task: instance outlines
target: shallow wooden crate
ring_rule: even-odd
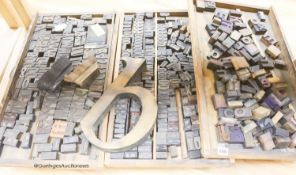
[[[245,149],[242,145],[221,143],[218,140],[218,136],[216,130],[216,125],[218,121],[217,113],[212,103],[211,97],[215,93],[214,80],[214,75],[212,71],[207,68],[207,56],[210,52],[210,45],[208,44],[209,36],[205,29],[206,24],[210,23],[213,15],[213,12],[198,12],[196,9],[196,0],[188,0],[189,13],[191,24],[193,55],[198,58],[195,64],[196,68],[197,79],[198,99],[199,114],[201,125],[201,132],[202,152],[205,157],[210,158],[222,158],[245,159],[279,160],[296,160],[296,149],[276,149],[269,151],[264,151],[259,147],[252,149]],[[282,52],[280,58],[283,59],[288,66],[288,71],[284,73],[285,81],[289,83],[288,93],[295,101],[296,93],[295,94],[296,86],[296,74],[295,63],[290,50],[287,45],[278,20],[274,8],[267,8],[252,6],[247,6],[240,4],[234,4],[224,3],[220,0],[215,0],[218,9],[241,9],[243,13],[243,17],[244,22],[255,16],[257,11],[263,11],[267,16],[267,21],[270,25],[268,29],[272,29],[272,32],[278,41]],[[252,37],[259,48],[260,52],[264,55],[264,45],[258,41],[260,41],[260,37],[253,34]]]
[[[142,159],[110,159],[110,153],[105,153],[105,167],[124,168],[176,168],[180,167],[189,168],[202,168],[218,166],[228,166],[235,161],[228,159],[207,159],[203,158],[199,159],[172,159],[162,160],[156,159],[155,155],[156,151],[156,137],[154,133],[156,132],[156,125],[152,133],[153,154],[152,159],[148,160]],[[119,66],[121,58],[121,48],[123,28],[124,15],[129,14],[134,14],[140,11],[131,11],[127,12],[120,12],[116,14],[119,16],[120,20],[117,46],[115,63],[114,64],[114,80],[118,76],[119,72]],[[155,21],[155,37],[154,35],[155,42],[154,46],[155,48],[155,52],[154,81],[155,86],[153,94],[157,97],[157,16],[159,16],[159,12],[151,11],[154,13]],[[115,113],[114,108],[110,113],[109,117],[108,126],[107,141],[111,141],[113,136]],[[172,11],[160,11],[163,12],[170,12],[171,16],[188,17],[188,14],[186,10],[176,11],[170,10]],[[183,120],[179,120],[179,121],[183,127]],[[196,57],[192,58],[196,60]],[[146,12],[151,12],[150,10]],[[182,138],[181,143],[182,145]]]
[[[17,79],[19,75],[24,62],[25,57],[30,44],[31,39],[33,35],[37,20],[39,16],[51,16],[56,15],[65,16],[69,16],[73,17],[78,16],[85,14],[91,14],[95,17],[101,17],[105,14],[112,14],[112,22],[107,25],[108,33],[107,40],[107,44],[109,49],[108,54],[108,59],[106,76],[105,83],[104,87],[107,88],[108,84],[110,84],[112,80],[113,70],[113,65],[115,57],[116,44],[117,38],[117,30],[119,22],[119,19],[114,12],[104,12],[100,13],[94,12],[87,13],[43,13],[35,15],[29,28],[25,43],[23,48],[19,54],[15,65],[9,74],[9,81],[1,82],[1,87],[3,87],[0,94],[0,113],[2,118],[8,102],[13,95]],[[37,167],[46,166],[51,167],[55,166],[58,167],[65,166],[66,168],[85,169],[95,169],[103,167],[104,159],[104,153],[97,148],[93,146],[90,149],[90,154],[95,153],[99,156],[96,160],[92,160],[85,156],[78,156],[78,158],[73,155],[64,155],[60,156],[61,160],[32,160],[32,154],[34,146],[33,142],[30,149],[25,150],[21,148],[14,148],[10,147],[6,150],[2,151],[0,159],[0,166],[9,166],[32,167]],[[106,132],[107,132],[106,128],[108,119],[106,118],[100,127],[99,135],[100,139],[105,140]],[[33,124],[32,129],[33,134],[38,124],[38,119]],[[4,158],[1,156],[4,155]]]

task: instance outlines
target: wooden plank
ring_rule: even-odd
[[[19,27],[19,25],[16,18],[15,14],[13,13],[13,9],[10,7],[7,0],[0,0],[0,12],[8,25],[11,28],[15,28]]]
[[[106,167],[111,168],[115,167],[116,168],[200,168],[219,167],[228,166],[230,165],[230,161],[225,159],[195,159],[190,159],[160,160],[131,160],[125,159],[127,160],[109,160],[108,165],[107,163]]]
[[[114,47],[118,49],[113,50],[114,58],[112,66],[109,67],[110,71],[112,69],[113,74],[109,77],[111,77],[111,81],[109,83],[111,84],[114,79],[116,79],[119,73],[119,65],[121,57],[119,55],[118,57],[118,52],[122,50],[118,48],[121,48],[121,37],[122,33],[123,17],[124,17],[123,13],[117,13],[116,15],[117,25],[116,34],[114,35],[117,35],[116,40],[116,45],[114,42]],[[108,124],[106,126],[107,130],[106,135],[106,140],[107,142],[111,142],[113,137],[113,133],[115,117],[115,112],[114,108],[112,108],[109,114],[108,120]],[[104,162],[105,166],[107,164],[108,166],[110,158],[110,154],[109,152],[105,152],[104,157],[105,157]]]
[[[117,13],[120,19],[118,33],[118,38],[116,54],[116,58],[114,64],[114,69],[113,80],[116,79],[119,74],[119,67],[121,58],[121,54],[123,29],[124,18],[125,14],[134,14],[131,12],[126,13],[124,12],[119,12]],[[134,160],[126,160],[122,159],[118,160],[114,160],[110,158],[110,153],[105,153],[105,165],[108,167],[122,167],[122,166],[126,167],[126,163],[131,161],[132,162],[137,162],[133,164],[130,164],[136,167],[141,167],[145,166],[146,163],[144,162],[148,161],[152,161],[150,160],[142,160],[138,159]],[[115,116],[115,111],[113,108],[110,113],[109,119],[108,130],[108,141],[111,141],[113,137],[114,126]],[[157,58],[155,52],[155,59]],[[154,129],[155,131],[155,126]]]
[[[158,78],[157,69],[158,68],[157,57],[158,44],[157,40],[158,36],[157,27],[157,21],[158,13],[154,13],[155,17],[155,33],[154,40],[156,41],[155,44],[155,49],[154,53],[155,51],[154,67],[155,68],[154,71],[155,87],[154,85],[155,92],[155,94],[154,92],[156,99],[158,95],[158,89],[157,91],[158,85],[158,80],[157,82]],[[155,124],[153,134],[153,150],[152,155],[153,153],[153,160],[156,160],[156,134],[157,128]]]
[[[56,166],[58,167],[62,165],[71,166],[72,163],[73,165],[73,161],[59,161],[59,162],[52,160],[34,160],[30,161],[26,160],[21,160],[15,161],[15,159],[8,159],[4,160],[0,160],[0,165],[4,167],[16,167],[20,168],[22,167],[29,168],[27,167],[33,168],[44,167],[49,165]],[[83,166],[79,166],[75,167],[75,169],[79,170],[92,169],[90,170],[102,169],[102,167],[98,167],[98,162],[96,161],[93,161],[89,162],[78,162]]]
[[[244,149],[242,145],[219,143],[216,130],[216,125],[218,121],[217,112],[212,104],[211,97],[215,92],[214,81],[215,80],[213,72],[207,68],[207,54],[210,53],[210,48],[208,42],[209,37],[204,28],[211,21],[213,13],[207,12],[197,12],[194,3],[190,0],[189,1],[189,16],[191,16],[191,25],[195,25],[191,29],[192,41],[193,49],[193,57],[197,56],[198,61],[195,62],[200,66],[196,67],[201,71],[196,73],[198,74],[197,82],[201,83],[197,85],[199,93],[198,101],[203,104],[199,104],[199,110],[201,126],[201,132],[202,152],[205,157],[210,158],[252,159],[275,160],[296,160],[296,149],[276,149],[269,151],[263,151],[259,148],[249,149]],[[295,64],[292,63],[290,51],[287,46],[281,31],[275,14],[272,8],[268,11],[265,11],[268,16],[268,21],[271,25],[272,30],[275,36],[279,41],[281,48],[282,54],[281,58],[285,61],[288,66],[288,73],[285,77],[290,86],[288,92],[293,97],[295,97]],[[248,8],[246,5],[243,9],[243,18],[245,22],[250,18],[255,16],[255,12],[258,10],[265,10],[260,8]],[[241,6],[231,5],[218,1],[217,6],[218,9],[224,8],[229,9],[238,8]],[[259,43],[260,36],[252,35],[256,45],[263,54],[264,49],[263,44]]]
[[[216,6],[220,8],[237,9],[237,8],[243,10],[243,11],[252,12],[262,11],[267,14],[269,13],[269,7],[260,6],[256,5],[248,5],[240,3],[234,2],[226,2],[222,0],[213,0],[216,2]]]
[[[16,32],[16,36],[14,36],[14,40],[13,41],[10,45],[11,45],[10,47],[12,48],[8,54],[7,56],[9,57],[5,60],[5,62],[2,67],[0,67],[1,68],[0,77],[0,82],[2,82],[3,77],[5,73],[10,61],[12,61],[8,58],[11,58],[13,56],[14,52],[14,51],[16,48],[19,38],[20,36],[21,38],[21,33],[25,31],[21,29],[17,29]]]
[[[29,31],[26,37],[26,42],[24,45],[23,49],[18,53],[16,55],[17,61],[16,59],[16,64],[12,69],[10,72],[6,72],[2,77],[7,76],[9,77],[7,81],[2,83],[1,84],[1,89],[3,89],[4,90],[0,92],[0,115],[1,117],[4,111],[3,110],[6,106],[9,98],[12,96],[13,90],[12,88],[8,88],[10,87],[14,87],[15,84],[18,77],[17,76],[20,72],[23,62],[23,58],[25,57],[27,49],[28,49],[30,42],[30,40],[29,40],[32,36],[34,31],[34,27],[37,20],[37,16],[36,18],[35,16],[33,22],[29,28]]]
[[[108,57],[109,57],[107,74],[106,75],[107,79],[105,82],[104,90],[105,89],[109,88],[108,87],[112,82],[114,62],[115,62],[115,52],[117,44],[117,37],[119,22],[119,17],[114,13],[113,12],[112,25],[110,32],[108,32],[109,36],[108,36],[110,43],[108,44],[110,49],[110,50],[108,53]],[[110,113],[104,118],[104,120],[100,127],[100,139],[104,141],[107,141],[108,135],[108,124]],[[102,165],[103,167],[103,163],[105,159],[105,154],[103,151],[99,150],[99,158]]]
[[[181,142],[181,144],[182,158],[184,159],[188,158],[187,148],[185,132],[184,127],[184,119],[182,107],[182,102],[180,90],[178,90],[180,89],[176,90],[176,101],[178,114],[179,124],[179,130]]]
[[[281,49],[285,51],[283,52],[286,54],[285,58],[290,58],[292,59],[286,61],[290,64],[288,65],[293,65],[295,71],[296,69],[296,58],[293,54],[292,50],[287,43],[287,36],[282,32],[283,30],[283,26],[278,19],[278,14],[277,16],[276,8],[275,7],[271,7],[270,13],[269,16],[270,22],[272,26],[274,32],[277,36],[278,42],[279,40],[281,47],[282,45]]]
[[[199,37],[204,35],[204,33],[201,29],[200,25],[200,19],[196,17],[195,7],[192,3],[192,0],[188,0],[189,15],[190,23],[189,27],[191,32],[192,54],[193,61],[195,74],[196,74],[195,78],[197,93],[197,103],[199,114],[199,119],[201,123],[200,128],[200,130],[201,138],[206,137],[204,138],[209,138],[208,125],[208,118],[206,117],[201,117],[207,115],[207,106],[205,101],[206,97],[204,91],[205,93],[205,89],[204,83],[205,81],[203,75],[203,58],[206,58],[206,55],[203,49],[206,49],[206,51],[210,51],[209,50],[206,46],[205,48],[205,43],[200,40]],[[201,150],[203,155],[206,155],[209,150],[210,143],[209,140],[205,139],[201,139]]]
[[[269,12],[269,7],[262,6],[256,5],[247,5],[242,3],[234,2],[226,2],[223,0],[212,0],[212,1],[216,2],[216,7],[221,8],[236,9],[240,9],[247,12],[253,12],[262,11],[266,14],[270,13]],[[193,6],[195,9],[196,5],[196,2],[199,1],[203,1],[203,0],[192,0],[190,3],[193,1]],[[189,4],[188,7],[189,9]]]
[[[31,20],[22,3],[21,0],[11,0],[11,2],[20,18],[22,21],[26,29],[28,29],[29,26],[31,22]]]

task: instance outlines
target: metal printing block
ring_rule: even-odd
[[[241,127],[234,126],[230,126],[228,127],[229,129],[229,138],[230,136],[229,142],[232,143],[244,143],[244,138],[243,133],[240,128]]]
[[[20,141],[15,138],[13,138],[5,137],[2,143],[5,145],[13,147],[18,147],[19,143],[19,142]]]
[[[62,144],[61,147],[61,152],[64,153],[73,153],[77,151],[77,144]]]
[[[66,74],[70,72],[73,68],[70,61],[67,59],[58,59],[47,73],[43,75],[40,79],[38,83],[38,87],[42,90],[49,90],[53,91],[59,86],[63,79],[64,74]]]
[[[152,152],[139,152],[138,157],[140,159],[152,159]]]
[[[214,16],[219,18],[222,19],[226,20],[228,18],[229,12],[230,11],[224,10],[215,10],[215,12]]]
[[[289,146],[291,142],[291,138],[289,137],[275,137],[274,140],[274,142],[277,148],[282,149],[280,148],[285,148],[289,147]]]
[[[5,113],[3,118],[1,122],[1,125],[2,127],[13,128],[15,124],[16,120],[18,116],[18,114],[9,113]]]
[[[23,133],[20,142],[21,140],[21,144],[20,147],[25,149],[29,149],[31,147],[32,139],[32,135],[29,133]]]
[[[61,139],[59,138],[53,138],[52,143],[52,151],[60,151]]]
[[[6,138],[12,138],[17,139],[20,133],[21,132],[15,129],[8,129],[10,128],[6,129],[3,136]]]
[[[124,152],[117,152],[115,153],[110,153],[110,158],[113,159],[123,159],[124,157]]]
[[[138,152],[134,151],[126,151],[128,152],[124,152],[124,159],[137,159],[138,157]]]
[[[68,122],[67,125],[65,132],[65,134],[63,135],[68,136],[72,136],[74,132],[74,129],[76,125],[76,123],[72,122]]]
[[[261,145],[264,150],[270,150],[274,148],[275,146],[274,142],[273,141],[272,136],[270,132],[267,132],[263,134],[258,137],[258,139]]]
[[[80,148],[79,146],[80,150],[80,154],[84,155],[88,155],[89,153],[90,148],[90,144],[88,140],[85,138],[84,137],[81,141]]]
[[[235,118],[237,118],[239,120],[243,120],[250,119],[252,116],[252,112],[250,108],[236,108],[234,111]]]
[[[244,133],[244,139],[245,139],[244,143],[244,147],[247,148],[252,148],[256,146],[255,144],[255,140],[253,136],[252,132],[247,132],[249,133]]]
[[[0,139],[1,141],[3,137],[5,132],[6,128],[1,126],[0,129]]]
[[[273,130],[273,134],[274,136],[285,137],[289,137],[289,131],[278,127],[274,127]]]
[[[47,143],[49,138],[49,134],[35,134],[33,138],[33,143],[41,143],[39,144],[43,143]]]
[[[281,54],[281,53],[280,49],[273,45],[271,45],[267,47],[266,52],[268,55],[275,59]]]
[[[227,105],[223,94],[214,94],[216,95],[212,95],[214,96],[212,97],[215,108],[216,109],[223,108],[227,107]]]
[[[258,10],[257,15],[260,20],[260,21],[265,22],[266,21],[266,17],[263,11],[259,11]]]
[[[263,119],[262,119],[258,121],[257,122],[258,127],[262,130],[266,130],[273,127],[273,124],[271,119],[269,118],[265,118]]]
[[[188,151],[188,157],[191,159],[198,159],[202,158],[202,156],[200,150],[196,150],[192,151]]]
[[[274,61],[274,66],[279,69],[285,69],[287,65],[283,60],[277,59]]]
[[[41,152],[40,154],[39,152],[38,158],[42,160],[57,160],[58,159],[58,155],[57,152]]]
[[[166,132],[168,133],[167,136],[167,144],[170,145],[180,145],[180,137],[179,132]]]
[[[222,44],[227,48],[230,49],[228,48],[232,47],[232,45],[236,42],[234,40],[229,37],[228,37],[224,40],[223,40]]]
[[[242,15],[242,13],[240,9],[236,9],[234,10],[230,10],[230,15],[229,13],[230,16],[241,17]]]
[[[156,155],[156,159],[167,159],[168,157],[168,153],[166,152],[158,152],[157,150]]]
[[[78,143],[79,142],[79,138],[76,134],[76,136],[72,136],[66,137],[63,138],[63,144]]]
[[[263,23],[259,23],[253,26],[253,30],[254,30],[256,35],[262,35],[266,33],[267,31],[266,25]]]
[[[35,144],[36,151],[39,152],[48,152],[52,151],[52,149],[53,145],[49,143],[44,143],[42,144]]]
[[[260,41],[267,46],[271,45],[275,45],[275,47],[278,43],[278,42],[273,35],[268,32],[267,32],[262,36]]]

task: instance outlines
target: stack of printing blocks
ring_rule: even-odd
[[[138,77],[133,83],[132,81],[130,85],[140,86],[149,89],[153,94],[154,88],[154,79],[155,39],[155,20],[154,13],[151,12],[147,13],[138,13],[130,15],[125,15],[123,23],[123,30],[121,48],[121,57],[131,57],[137,59],[146,59],[146,69]],[[133,98],[125,98],[120,100],[119,100],[115,106],[115,116],[113,136],[113,140],[121,138],[129,132],[137,122],[141,114],[141,104],[137,99]],[[152,159],[152,136],[149,136],[146,141],[139,145],[131,149],[124,152],[110,153],[110,159]],[[122,70],[122,63],[121,68]]]
[[[14,91],[14,95],[8,104],[1,122],[0,132],[1,140],[3,137],[2,151],[5,151],[5,147],[16,147],[20,149],[33,149],[32,159],[55,160],[60,159],[63,154],[84,155],[89,156],[89,159],[96,159],[97,153],[91,153],[90,144],[82,132],[80,126],[80,121],[95,102],[103,93],[109,57],[109,50],[107,42],[107,25],[112,24],[113,14],[107,14],[101,17],[96,17],[89,14],[75,16],[39,16],[37,20],[33,35],[19,76],[17,80],[16,87]],[[100,68],[100,74],[88,88],[81,88],[71,84],[61,83],[59,87],[52,92],[48,92],[42,91],[37,88],[37,81],[55,64],[62,64],[56,61],[62,59],[69,60],[73,66],[80,64],[84,59],[88,58],[90,52],[95,53],[96,58]],[[92,43],[94,39],[89,29],[92,25],[100,25],[106,32],[94,46]],[[64,78],[56,76],[54,73],[50,75],[59,78]],[[45,77],[49,80],[53,77]],[[64,65],[55,65],[61,67]]]
[[[170,16],[170,13],[160,13],[157,22],[158,41],[157,55],[158,75],[157,79],[158,83],[157,91],[158,107],[158,114],[156,126],[156,131],[155,135],[156,139],[156,159],[184,159],[182,158],[196,159],[201,157],[200,150],[199,123],[198,122],[194,72],[191,51],[191,45],[190,34],[187,28],[188,22],[188,18]],[[181,134],[185,135],[186,144],[181,142]],[[177,101],[179,100],[181,104],[181,109],[177,109]],[[179,128],[180,122],[184,123],[183,130]],[[187,152],[183,153],[181,146],[186,147]],[[176,93],[180,93],[182,97],[177,97]],[[180,113],[182,113],[183,118],[179,118]],[[183,120],[182,122],[178,120]]]
[[[296,123],[294,103],[287,93],[287,85],[283,77],[286,67],[286,63],[282,60],[280,46],[269,28],[265,14],[261,11],[258,11],[256,16],[250,18],[246,23],[242,18],[242,13],[239,9],[233,10],[217,9],[213,8],[209,9],[203,9],[203,10],[215,12],[211,23],[206,25],[206,29],[210,37],[209,42],[212,46],[212,51],[209,55],[208,68],[215,72],[216,82],[216,93],[212,97],[214,106],[218,113],[219,118],[219,122],[217,126],[220,140],[222,142],[241,145],[245,148],[253,148],[260,147],[264,150],[280,149],[285,148],[295,148],[296,144]],[[265,50],[265,55],[259,48],[254,40],[255,36],[260,38]]]

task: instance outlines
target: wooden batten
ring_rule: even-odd
[[[8,5],[8,1],[4,0],[0,0],[0,12],[3,17],[10,28],[14,28],[12,29],[19,27],[19,26],[16,15],[13,13],[13,9],[10,5],[9,3]]]
[[[31,22],[31,20],[22,3],[21,0],[11,0],[12,5],[14,6],[15,10],[20,18],[26,29],[28,29],[29,26]]]
[[[13,89],[17,80],[19,74],[21,70],[23,64],[23,60],[26,54],[27,49],[29,48],[30,42],[30,38],[33,36],[35,24],[36,24],[38,13],[34,18],[32,23],[30,27],[29,26],[29,31],[26,37],[26,43],[24,43],[23,49],[16,55],[18,55],[17,58],[14,68],[10,71],[8,76],[11,77],[7,82],[2,82],[5,83],[0,85],[2,85],[5,87],[6,87],[0,94],[0,116],[2,116],[4,111],[2,110],[5,109],[9,99],[12,95],[13,93]],[[3,76],[5,76],[5,73],[3,73]]]
[[[158,89],[157,91],[158,84],[158,80],[157,82],[158,78],[157,69],[158,68],[157,57],[158,44],[157,40],[158,36],[157,27],[157,21],[158,15],[157,13],[153,13],[155,14],[155,32],[156,30],[154,38],[155,42],[156,40],[155,45],[155,57],[154,64],[155,62],[154,67],[154,76],[155,82],[154,80],[155,87],[154,87],[155,89],[154,94],[157,99],[158,93]],[[156,130],[157,132],[156,124],[155,124],[153,132],[153,149],[152,154],[153,154],[152,156],[153,160],[156,160]]]
[[[267,14],[269,13],[269,7],[260,6],[256,5],[248,5],[240,3],[234,2],[225,2],[222,0],[213,0],[216,2],[216,6],[220,8],[237,9],[241,9],[242,11],[251,12],[256,12],[260,10]],[[195,0],[197,1],[199,0]]]

